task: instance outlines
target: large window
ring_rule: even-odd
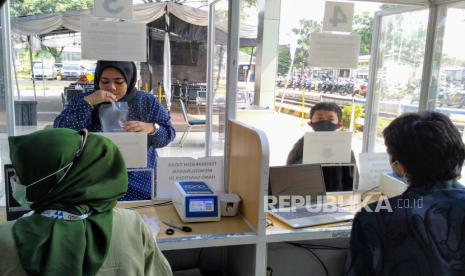
[[[381,12],[374,31],[378,34],[377,43],[377,49],[372,52],[372,59],[375,58],[374,63],[375,67],[369,76],[373,78],[372,85],[368,88],[372,90],[367,102],[371,108],[371,116],[365,120],[365,143],[368,143],[367,151],[385,151],[384,140],[382,136],[382,131],[394,118],[406,112],[413,112],[418,111],[419,105],[421,86],[428,20],[428,9],[402,8],[395,10],[387,10]]]
[[[448,5],[444,5],[439,8],[438,23],[436,31],[437,35],[433,57],[432,70],[431,94],[435,101],[434,107],[436,110],[449,115],[461,132],[464,132],[465,125],[465,42],[460,35],[465,28],[465,2],[461,2]]]

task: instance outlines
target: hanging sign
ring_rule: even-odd
[[[310,39],[309,66],[315,67],[336,68],[343,68],[347,69],[352,68],[357,68],[360,45],[360,35],[356,34],[352,35],[325,33],[311,33]]]
[[[132,19],[133,15],[133,4],[132,0],[94,0],[94,6],[95,16],[100,17],[112,18],[125,19]]]
[[[354,3],[336,2],[331,2],[327,1],[325,4],[325,11],[323,23],[323,31],[346,32],[352,32],[352,23],[354,8]]]
[[[81,39],[82,59],[99,60],[130,61],[137,61],[146,62],[146,23],[112,22],[90,18],[88,19],[81,19]]]

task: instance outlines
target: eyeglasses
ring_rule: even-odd
[[[60,183],[64,178],[72,166],[79,158],[84,150],[87,141],[88,133],[87,129],[82,129],[79,133],[81,137],[81,139],[80,146],[72,160],[66,165],[61,168],[57,171],[50,174],[26,186],[26,188],[29,188],[34,185],[48,178],[61,172],[62,171],[64,171],[63,175],[60,178],[56,183]]]
[[[80,156],[82,153],[86,144],[88,135],[88,131],[87,129],[83,129],[79,131],[80,137],[81,135],[81,140],[80,147],[76,153],[75,158],[74,156],[73,161],[80,157]]]

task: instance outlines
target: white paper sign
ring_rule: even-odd
[[[104,136],[112,140],[117,146],[121,153],[126,164],[126,168],[143,168],[147,167],[147,133],[137,132],[94,132],[97,134]]]
[[[146,50],[146,25],[143,23],[117,22],[105,21],[93,18],[81,19],[81,39],[82,59],[99,60],[130,61],[140,61],[145,62],[147,53]]]
[[[388,172],[392,170],[389,161],[389,157],[387,153],[361,153],[359,156],[359,179],[358,190],[368,190],[380,185],[380,178],[382,174]]]
[[[352,35],[321,33],[311,33],[310,39],[309,66],[318,67],[342,68],[346,69],[351,68],[357,68],[360,48],[360,35],[356,34]]]
[[[196,159],[188,157],[159,157],[157,163],[156,199],[170,199],[172,196],[172,192],[175,182],[182,181],[203,181],[216,191],[224,191],[223,176],[223,157],[220,156],[216,157],[208,157]]]
[[[304,137],[303,160],[303,164],[318,164],[341,163],[351,163],[351,150],[352,132],[338,131],[320,131],[318,132],[309,132],[305,133]]]
[[[132,0],[94,0],[94,6],[95,16],[102,17],[112,18],[127,19],[132,19],[133,13],[133,4]]]
[[[352,30],[352,24],[354,8],[354,3],[337,2],[333,2],[327,1],[325,4],[325,11],[323,23],[323,31],[349,32],[353,31]]]

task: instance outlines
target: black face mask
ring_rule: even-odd
[[[339,127],[339,125],[338,125],[326,120],[325,120],[314,123],[311,123],[311,127],[315,130],[313,131],[334,131],[338,129]]]

